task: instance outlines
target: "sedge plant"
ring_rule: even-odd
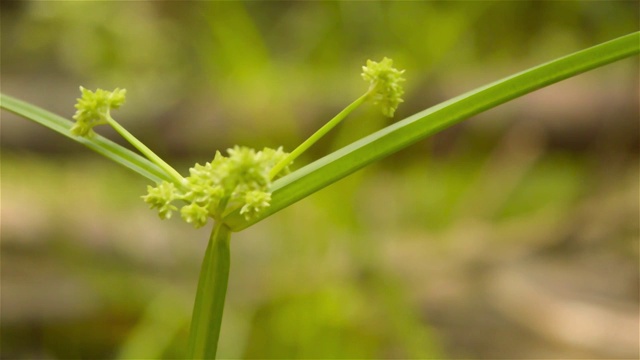
[[[222,153],[218,151],[210,162],[194,165],[185,178],[113,119],[111,112],[124,104],[126,93],[124,89],[90,91],[82,87],[72,122],[35,106],[3,94],[0,99],[0,107],[39,123],[92,149],[112,160],[129,168],[152,181],[142,199],[164,219],[171,218],[174,213],[179,213],[182,219],[197,228],[202,227],[211,219],[214,223],[202,264],[192,316],[188,355],[191,359],[215,358],[223,313],[230,265],[230,238],[232,233],[246,228],[367,165],[474,115],[528,93],[562,80],[636,54],[640,53],[640,33],[636,32],[554,60],[487,85],[420,112],[380,130],[293,172],[289,170],[293,161],[357,108],[368,101],[380,107],[383,114],[391,118],[402,101],[403,71],[394,69],[392,59],[385,58],[378,62],[369,60],[363,68],[362,77],[369,85],[366,91],[290,153],[281,148],[257,150],[242,146],[235,146]],[[111,126],[144,156],[132,152],[98,135],[92,128],[103,124]]]

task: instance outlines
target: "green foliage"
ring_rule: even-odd
[[[184,180],[179,173],[111,117],[110,112],[112,108],[117,109],[124,103],[125,99],[126,90],[117,88],[112,93],[99,88],[95,93],[80,86],[82,96],[77,101],[76,107],[77,111],[73,118],[78,122],[71,129],[71,133],[78,136],[92,138],[95,134],[92,127],[103,124],[108,124],[112,127],[124,138],[161,169],[180,186],[183,184]]]
[[[354,142],[274,182],[270,207],[257,216],[248,221],[236,211],[225,216],[224,222],[235,231],[239,231],[310,195],[371,163],[397,152],[423,139],[458,123],[474,115],[546,86],[624,58],[638,54],[640,50],[640,32],[635,32],[548,62],[486,85],[424,110]]]
[[[80,86],[81,93],[81,97],[77,99],[77,103],[75,106],[77,110],[73,118],[77,121],[71,130],[72,134],[85,137],[91,137],[95,135],[93,127],[103,124],[107,124],[107,119],[110,115],[110,110],[119,108],[125,101],[126,93],[126,89],[121,89],[117,88],[113,91],[107,91],[102,89],[98,89],[94,92]]]
[[[167,220],[177,208],[172,202],[179,200],[187,202],[180,210],[183,219],[197,228],[204,226],[209,218],[220,219],[227,208],[234,209],[240,209],[240,213],[247,219],[257,215],[270,205],[271,197],[269,190],[271,186],[271,180],[268,175],[271,168],[279,161],[287,155],[281,148],[276,150],[268,148],[259,151],[246,147],[237,146],[227,150],[227,158],[218,151],[213,160],[202,165],[197,164],[190,169],[190,176],[186,178],[185,186],[177,187],[173,183],[165,181],[154,187],[148,186],[148,194],[143,197],[144,201],[157,209],[160,217]],[[279,174],[289,173],[287,169]]]
[[[81,137],[73,134],[71,130],[75,125],[75,123],[58,115],[28,103],[4,94],[0,94],[0,106],[4,109],[41,125],[66,137],[83,145],[108,159],[117,163],[154,182],[160,182],[164,180],[170,180],[172,177],[162,168],[155,163],[140,155],[98,134],[96,134],[90,138]]]
[[[375,105],[380,105],[384,115],[388,117],[393,117],[395,111],[401,102],[403,102],[402,97],[404,91],[400,83],[406,80],[401,75],[406,71],[393,68],[393,61],[385,56],[379,63],[368,59],[366,65],[362,67],[363,72],[361,75],[364,80],[369,82],[370,86],[369,90],[371,99]]]

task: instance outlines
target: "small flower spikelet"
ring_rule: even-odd
[[[364,80],[370,82],[370,91],[373,90],[371,97],[375,105],[381,105],[383,114],[392,118],[398,106],[402,101],[401,96],[405,93],[400,83],[405,80],[402,76],[405,70],[398,70],[392,67],[393,63],[391,59],[385,57],[379,63],[368,59],[366,66],[362,67],[363,71],[362,76]]]
[[[203,165],[197,164],[190,169],[190,176],[186,178],[186,184],[180,188],[171,183],[165,181],[155,187],[147,186],[148,194],[142,198],[153,208],[157,208],[160,217],[166,219],[171,217],[172,211],[176,211],[177,207],[171,204],[174,200],[181,200],[187,203],[179,210],[183,219],[197,228],[204,226],[209,218],[220,219],[227,208],[235,209],[240,208],[240,213],[248,219],[257,215],[269,206],[271,200],[269,172],[273,166],[288,155],[280,147],[276,150],[268,148],[259,151],[246,147],[236,146],[227,150],[227,158],[218,151],[213,160]],[[285,169],[281,175],[286,174],[289,169]]]
[[[98,89],[94,92],[86,89],[81,86],[80,88],[82,95],[77,100],[75,107],[77,110],[73,118],[77,121],[71,130],[73,135],[85,137],[90,137],[94,135],[93,127],[106,123],[106,118],[109,114],[109,110],[119,108],[125,101],[126,90],[117,88],[112,92],[101,89]]]

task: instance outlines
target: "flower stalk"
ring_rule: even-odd
[[[146,157],[166,172],[175,182],[181,186],[185,185],[185,178],[149,148],[134,136],[110,116],[110,111],[107,111],[104,118],[107,123],[113,128],[126,140],[137,149]]]
[[[77,121],[71,129],[73,135],[92,139],[95,135],[93,128],[98,125],[107,124],[114,128],[120,135],[143,154],[147,158],[161,169],[180,186],[183,186],[185,179],[172,167],[158,156],[150,149],[112,118],[110,113],[111,109],[117,109],[124,104],[126,97],[126,89],[121,89],[117,88],[112,91],[108,91],[101,89],[97,89],[94,93],[80,85],[81,97],[77,99],[77,103],[75,106],[77,110],[73,117]]]
[[[325,135],[343,120],[349,114],[369,99],[376,105],[380,105],[382,111],[385,116],[392,117],[399,104],[403,101],[401,96],[405,93],[400,83],[406,80],[402,76],[405,70],[398,70],[393,67],[393,61],[385,57],[382,61],[378,62],[368,60],[365,66],[362,67],[363,72],[361,75],[364,80],[370,83],[368,91],[350,104],[329,121],[272,168],[269,174],[269,178],[272,179],[284,168],[290,165],[293,161]]]
[[[289,165],[304,152],[337,125],[349,114],[367,100],[371,93],[370,90],[349,105],[323,126],[312,135],[295,149],[285,158],[275,165],[270,171],[269,176],[272,179],[285,167]]]

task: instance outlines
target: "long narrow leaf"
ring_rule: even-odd
[[[170,177],[156,165],[140,155],[108,139],[96,134],[95,136],[89,139],[72,135],[70,130],[73,125],[71,121],[38,107],[6,95],[0,93],[0,107],[11,112],[40,124],[65,136],[86,146],[91,149],[155,182],[159,182],[163,180],[171,181]]]
[[[569,55],[519,73],[467,93],[411,116],[347,146],[296,171],[274,182],[271,206],[258,216],[248,221],[236,211],[226,216],[224,220],[234,231],[238,231],[265,218],[373,162],[398,151],[472,116],[497,106],[515,98],[576,75],[633,55],[640,53],[640,33],[636,32]]]

